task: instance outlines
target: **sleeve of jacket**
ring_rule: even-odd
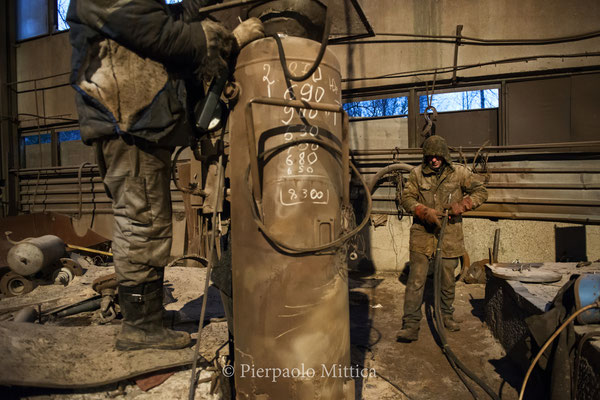
[[[201,66],[206,55],[206,41],[204,32],[200,22],[185,22],[172,16],[160,0],[77,0],[77,15],[82,22],[91,28],[140,55],[177,69]]]
[[[463,187],[462,189],[464,193],[468,194],[471,198],[473,202],[473,209],[477,208],[487,200],[488,196],[487,190],[482,182],[476,178],[476,177],[469,169],[462,167],[463,180]]]
[[[417,176],[416,172],[417,168],[413,168],[410,173],[405,187],[402,195],[401,204],[405,211],[409,212],[413,215],[415,207],[419,204],[418,199],[419,192],[418,187]]]

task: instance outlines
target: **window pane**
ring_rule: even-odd
[[[17,40],[22,40],[33,37],[48,34],[48,9],[47,0],[21,0],[16,2],[17,32]]]
[[[165,0],[166,4],[173,4],[181,2],[183,0]]]
[[[51,135],[49,134],[36,135],[38,134],[34,135],[26,136],[23,137],[23,141],[24,145],[28,146],[29,145],[35,145],[40,143],[40,138],[42,144],[50,143],[51,141]]]
[[[58,136],[59,142],[72,141],[77,140],[81,140],[80,131],[78,130],[73,130],[69,131],[64,131],[58,132]]]
[[[449,111],[457,111],[477,109],[498,108],[498,89],[485,89],[483,90],[467,91],[450,93],[434,94],[431,102],[438,112]],[[427,95],[419,97],[420,111],[422,114],[427,106]]]
[[[349,117],[372,117],[393,116],[406,115],[408,112],[408,97],[397,97],[395,98],[389,98],[363,101],[346,103],[343,106],[344,110],[348,113]]]
[[[69,27],[66,21],[67,12],[70,2],[70,0],[57,0],[57,31],[61,31],[69,29]]]

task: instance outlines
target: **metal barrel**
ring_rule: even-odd
[[[45,235],[40,237],[27,239],[16,244],[9,250],[7,257],[7,261],[11,270],[18,274],[25,276],[33,275],[43,270],[58,261],[65,254],[65,244],[62,239],[54,235]]]
[[[240,96],[230,118],[232,253],[236,392],[239,399],[339,399],[354,398],[354,385],[350,372],[350,335],[346,254],[339,247],[320,252],[297,250],[311,249],[331,243],[342,234],[342,205],[349,178],[343,154],[347,138],[342,129],[340,69],[337,59],[327,50],[315,74],[301,82],[291,82],[291,91],[286,84],[274,38],[266,38],[251,43],[240,52],[234,78],[240,86]],[[309,70],[319,51],[319,43],[300,37],[281,37],[288,68],[296,77]],[[294,99],[313,104],[312,110],[287,106],[281,101]]]

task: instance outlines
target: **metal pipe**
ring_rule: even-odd
[[[37,194],[55,195],[66,194],[79,194],[80,191],[73,189],[57,189],[59,190],[54,190],[38,191]],[[81,193],[86,194],[101,193],[105,193],[104,188],[89,188],[89,189],[81,191]],[[26,192],[21,192],[21,196],[33,195],[35,193],[32,191],[24,191]],[[24,186],[31,186],[29,185],[21,185]]]
[[[512,204],[517,205],[521,204],[525,205],[536,204],[543,205],[560,206],[562,205],[567,206],[596,207],[600,207],[600,201],[590,200],[564,199],[545,199],[523,198],[492,198],[487,199],[486,204]],[[374,194],[372,197],[374,201],[394,201],[396,197],[394,195],[386,194]],[[387,188],[392,188],[392,186],[387,186]]]
[[[46,76],[47,77],[29,79],[27,80],[14,81],[12,82],[6,83],[7,86],[11,86],[17,84],[27,83],[37,81],[49,79],[57,77],[71,74],[71,72],[64,72],[66,73],[62,73]]]
[[[79,203],[77,199],[72,200],[56,199],[45,199],[42,201],[21,201],[21,205],[34,205],[55,204],[77,204]],[[89,204],[102,203],[111,204],[112,200],[108,198],[104,199],[97,199],[93,201],[86,200],[82,202]],[[36,194],[39,196],[41,193]]]
[[[65,214],[77,214],[79,210],[76,208],[61,208],[45,207],[43,211],[48,213],[53,212]],[[112,208],[93,208],[91,209],[82,209],[82,214],[113,214]],[[173,207],[173,213],[183,213],[186,211],[184,207]],[[23,212],[27,211],[31,212],[32,209],[28,208],[26,209],[22,209]],[[39,203],[38,203],[35,205],[44,205]]]
[[[485,150],[492,151],[492,150],[499,151],[525,149],[554,149],[567,147],[568,148],[582,147],[586,148],[594,146],[600,146],[600,141],[582,141],[580,142],[561,142],[534,144],[513,145],[497,146],[485,146]],[[394,149],[381,149],[359,150],[353,150],[351,155],[381,155],[385,154],[414,153],[422,153],[422,149],[402,149],[396,148]],[[470,146],[461,147],[463,152],[476,151],[481,147]],[[452,152],[456,154],[458,152]]]
[[[521,213],[519,212],[491,212],[471,211],[463,214],[464,217],[469,218],[507,219],[516,220],[533,220],[559,222],[564,222],[584,224],[600,224],[600,217],[590,217],[582,215],[564,214]],[[372,214],[398,215],[397,209],[372,208]]]
[[[62,166],[42,167],[20,168],[18,169],[14,168],[9,170],[10,172],[15,173],[36,172],[53,171],[72,170],[76,171],[81,168],[81,165],[74,165],[72,166]],[[94,169],[98,169],[97,164],[93,164],[89,163],[84,167],[91,170]]]
[[[487,168],[486,172],[493,174],[521,174],[525,173],[530,174],[570,174],[574,173],[583,174],[593,174],[600,173],[600,168],[586,168],[584,167],[580,168],[574,167],[552,168],[506,168],[500,167],[496,168]],[[360,169],[363,174],[376,173],[382,168],[374,167],[364,167]]]
[[[493,253],[493,258],[492,262],[494,263],[498,263],[499,244],[500,242],[500,228],[496,228],[494,236],[493,249],[492,255]]]
[[[577,184],[557,183],[524,183],[502,182],[488,182],[486,185],[487,188],[502,188],[525,189],[554,189],[577,190],[591,190],[600,189],[600,183],[592,183],[588,184],[584,183]]]
[[[350,169],[349,165],[350,161],[349,138],[349,122],[347,113],[342,111],[342,170],[342,181],[343,189],[342,197],[343,195],[342,203],[345,207],[350,205],[349,197],[350,199]]]

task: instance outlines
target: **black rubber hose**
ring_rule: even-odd
[[[303,76],[293,76],[287,67],[287,63],[283,47],[281,40],[277,34],[273,35],[278,48],[279,56],[280,61],[284,75],[287,79],[298,82],[308,79],[317,69],[321,62],[327,47],[328,43],[331,25],[331,13],[329,4],[327,4],[326,17],[320,49],[314,63],[308,71]]]
[[[256,201],[253,195],[252,187],[255,183],[250,181],[250,165],[246,170],[245,176],[248,184],[247,188],[251,202],[250,206],[254,220],[258,227],[267,239],[278,247],[282,251],[286,253],[293,254],[315,253],[332,249],[339,247],[356,235],[362,230],[369,220],[372,208],[372,198],[367,184],[364,180],[356,167],[350,162],[351,169],[359,179],[364,189],[367,202],[367,210],[361,223],[349,232],[344,234],[332,242],[319,246],[303,248],[298,248],[285,243],[274,236],[262,222],[262,217],[256,207]],[[321,146],[328,151],[341,157],[343,156],[340,150],[320,140],[307,138],[308,139],[300,139],[279,145],[265,151],[258,155],[258,159],[265,159],[274,155],[289,147],[304,143],[312,143]]]
[[[409,172],[415,167],[405,163],[394,163],[383,168],[376,173],[374,177],[370,180],[369,185],[369,189],[372,194],[378,181],[385,175],[391,172],[401,170],[399,171]]]
[[[443,217],[442,224],[438,239],[434,262],[434,310],[436,326],[442,345],[442,350],[453,368],[461,380],[475,399],[478,398],[473,388],[462,375],[462,372],[478,385],[494,400],[499,400],[499,396],[484,382],[463,364],[452,351],[446,339],[443,321],[441,314],[441,302],[442,254],[442,246],[445,228],[448,220],[448,216],[446,212]]]

